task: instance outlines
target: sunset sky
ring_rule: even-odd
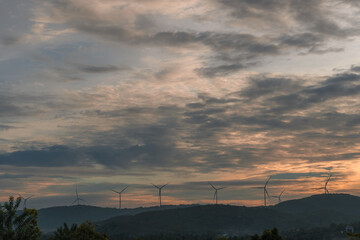
[[[108,189],[119,190],[129,185],[123,196],[123,207],[151,206],[158,204],[157,191],[150,183],[161,185],[170,182],[163,190],[163,204],[212,203],[213,191],[208,182],[224,189],[219,192],[219,203],[254,206],[263,204],[263,191],[259,188],[272,175],[268,188],[270,195],[277,195],[285,188],[283,200],[299,198],[321,193],[327,174],[332,173],[333,177],[328,186],[330,193],[360,194],[360,0],[89,0],[0,0],[0,201],[5,201],[9,195],[36,195],[27,203],[28,207],[39,208],[71,204],[75,198],[75,187],[89,205],[117,207],[117,195]],[[278,203],[274,197],[271,204]]]

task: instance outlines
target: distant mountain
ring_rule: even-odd
[[[284,201],[273,207],[277,209],[288,212],[297,213],[302,213],[308,211],[327,210],[331,209],[336,210],[343,212],[353,214],[355,210],[359,215],[360,211],[360,197],[355,196],[347,194],[322,194],[318,195],[315,195],[308,197],[300,199]]]
[[[355,196],[347,194],[322,194],[320,195],[315,195],[301,199],[285,201],[280,203],[273,207],[274,209],[296,215],[306,221],[310,224],[316,226],[326,226],[331,223],[345,223],[357,221],[360,221],[360,197]]]
[[[38,221],[41,231],[46,232],[52,231],[66,222],[70,225],[74,223],[79,224],[86,220],[90,220],[93,222],[100,221],[111,218],[116,216],[133,215],[144,212],[163,210],[178,208],[190,207],[194,205],[170,205],[162,206],[161,208],[157,207],[151,207],[143,208],[143,207],[131,209],[126,209],[106,208],[84,205],[74,206],[63,206],[46,208],[38,210]]]
[[[299,219],[290,214],[279,211],[271,208],[257,207],[244,207],[225,205],[206,205],[182,209],[175,209],[160,211],[143,213],[132,216],[120,216],[100,222],[98,224],[98,230],[112,236],[120,236],[124,235],[131,236],[152,234],[167,233],[192,234],[220,234],[225,233],[238,235],[263,231],[264,228],[272,228],[278,226],[288,229],[298,225],[306,225],[306,222],[299,222]]]
[[[201,235],[204,234],[234,234],[238,235],[258,233],[267,228],[277,227],[282,231],[294,229],[318,227],[327,226],[333,223],[348,223],[360,221],[360,198],[345,194],[329,194],[327,195],[316,195],[302,199],[283,202],[275,206],[267,207],[246,207],[223,205],[213,205],[197,206],[180,209],[173,209],[161,211],[146,212],[131,216],[118,216],[104,221],[98,222],[98,230],[107,234],[115,239],[120,239],[124,236],[134,236],[163,233],[168,234],[172,233]]]

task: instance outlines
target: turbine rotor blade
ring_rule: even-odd
[[[285,190],[285,189],[280,193],[279,197],[281,197]]]
[[[162,188],[168,185],[170,183],[167,183],[160,188]]]
[[[218,190],[209,182],[208,183],[214,188],[212,189]]]
[[[332,175],[330,174],[328,177],[327,182],[326,180],[325,187],[326,187],[328,183],[329,182]]]
[[[121,191],[120,192],[120,193],[124,192],[129,186],[127,186]]]
[[[153,186],[159,189],[159,187],[155,185],[152,183],[151,183]]]
[[[115,190],[111,189],[110,190],[116,193],[120,194],[121,193]]]
[[[266,188],[266,187],[269,182],[271,178],[271,175],[266,182],[264,187]]]

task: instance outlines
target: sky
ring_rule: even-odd
[[[10,195],[35,196],[27,202],[28,207],[39,208],[71,204],[75,198],[75,188],[88,205],[116,207],[118,198],[110,189],[120,190],[129,185],[123,196],[123,208],[158,205],[157,190],[151,184],[161,185],[169,183],[163,190],[163,204],[213,204],[213,190],[208,182],[217,187],[227,187],[219,192],[219,203],[252,206],[263,205],[263,186],[268,177],[272,177],[268,185],[269,195],[275,196],[285,189],[283,200],[300,198],[321,193],[328,174],[333,174],[328,186],[329,193],[360,194],[360,4],[357,0],[85,0],[0,0],[0,188],[0,201],[6,201]],[[271,204],[277,204],[277,199],[272,197]]]

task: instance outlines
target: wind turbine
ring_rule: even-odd
[[[159,191],[158,196],[159,194],[159,205],[161,208],[162,204],[161,198],[162,188],[163,188],[168,185],[168,183],[160,187],[155,185],[152,183],[151,183],[154,187],[158,189]]]
[[[86,202],[86,201],[80,198],[79,197],[78,192],[76,187],[76,199],[71,203],[73,204],[77,202],[78,207],[80,205],[80,201]]]
[[[329,184],[330,179],[332,176],[332,175],[330,172],[325,183],[324,187],[318,188],[314,188],[317,189],[324,189],[324,194],[329,194],[329,192],[327,188],[328,182]]]
[[[283,193],[285,190],[285,189],[277,196],[271,196],[274,198],[278,198],[278,203],[282,202],[281,201],[281,197]]]
[[[121,194],[130,186],[126,186],[125,188],[120,191],[117,191],[112,189],[110,190],[118,194],[119,196],[119,209],[121,209],[121,202],[122,198],[121,200]]]
[[[209,183],[215,191],[214,194],[213,200],[216,200],[216,205],[218,202],[218,190],[220,190],[225,188],[227,187],[215,188],[209,181]]]
[[[269,183],[269,182],[271,178],[271,175],[266,182],[263,188],[264,192],[264,206],[266,207],[267,206],[266,203],[266,197],[268,197],[270,201],[270,198],[270,197],[268,192],[266,188],[268,183]]]
[[[25,198],[19,194],[20,198],[22,198],[24,201],[24,210],[26,207],[27,200],[28,200],[34,196],[35,195],[28,196],[30,197]]]

